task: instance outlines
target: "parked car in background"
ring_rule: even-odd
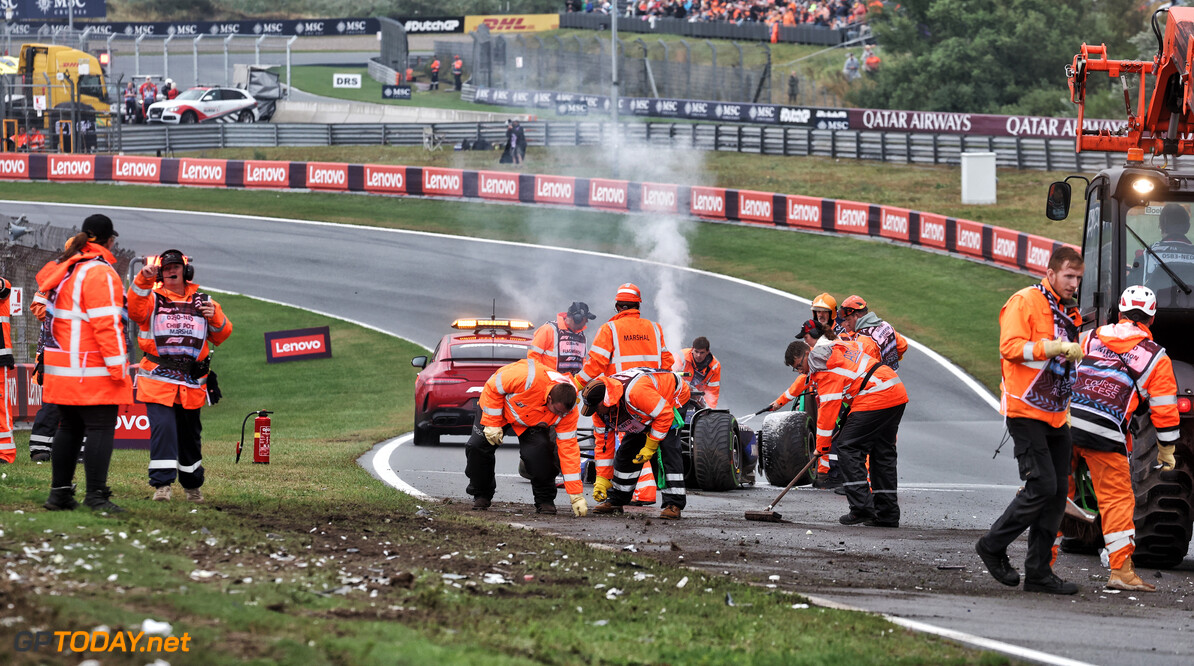
[[[156,102],[149,107],[148,123],[191,124],[206,122],[236,122],[247,123],[256,122],[259,118],[259,105],[255,98],[243,89],[220,87],[194,87],[182,92],[173,99]]]

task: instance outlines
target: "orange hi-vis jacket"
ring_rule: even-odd
[[[786,391],[775,400],[779,407],[782,407],[796,399],[807,389],[808,381],[808,374],[801,373]]]
[[[430,66],[430,70],[435,73],[439,73],[438,72],[441,66],[439,59],[437,58],[432,62]]]
[[[510,424],[516,434],[520,435],[528,428],[541,425],[555,428],[560,469],[564,478],[566,492],[571,495],[583,494],[583,486],[580,471],[580,457],[577,439],[578,405],[561,417],[550,411],[548,403],[548,393],[555,385],[569,383],[568,377],[540,365],[530,358],[507,364],[493,374],[483,387],[479,400],[482,427],[503,427]]]
[[[1069,402],[1068,387],[1057,388],[1052,370],[1060,370],[1065,362],[1061,355],[1052,360],[1045,357],[1042,341],[1068,337],[1066,331],[1056,324],[1049,300],[1036,285],[1015,292],[1000,311],[1000,346],[1002,381],[1001,411],[1006,417],[1037,419],[1057,428],[1065,424]],[[1076,325],[1080,323],[1080,316],[1076,308],[1070,308],[1065,313]],[[1040,285],[1056,299],[1056,293],[1045,278]]]
[[[1125,455],[1131,452],[1131,439],[1128,435],[1127,425],[1141,400],[1147,400],[1158,441],[1170,445],[1179,438],[1180,416],[1177,405],[1177,385],[1171,360],[1164,349],[1152,339],[1151,332],[1145,324],[1123,321],[1082,333],[1081,342],[1085,356],[1078,371],[1071,403],[1073,444],[1097,450],[1118,452]]]
[[[112,266],[116,259],[106,247],[88,242],[81,252],[60,263],[51,260],[37,274],[38,289],[43,292],[56,291],[52,309],[53,322],[51,328],[52,346],[48,344],[44,350],[44,402],[66,405],[95,405],[128,404],[133,403],[132,382],[126,371],[128,355],[122,324],[124,288],[118,275]]]
[[[607,479],[613,479],[614,443],[617,433],[632,434],[645,432],[650,439],[663,440],[674,422],[673,408],[682,408],[691,398],[689,386],[679,374],[670,371],[646,368],[634,368],[625,372],[599,378],[606,386],[605,405],[618,405],[607,423],[599,414],[592,415],[596,445],[594,455],[597,475]]]
[[[2,347],[0,347],[0,355],[12,355],[13,353],[11,338],[11,331],[10,314],[11,310],[10,301],[10,295],[6,295],[0,301],[0,337],[2,337]],[[12,287],[11,283],[6,279],[0,277],[0,290],[10,290]]]
[[[199,409],[207,403],[206,374],[193,378],[190,372],[162,366],[150,359],[148,355],[202,362],[210,356],[210,344],[218,346],[231,335],[232,325],[217,302],[211,301],[216,312],[209,323],[194,305],[194,296],[200,290],[197,284],[186,282],[183,294],[179,295],[138,273],[128,292],[129,319],[138,324],[138,345],[144,354],[139,365],[136,398],[143,402],[171,406],[176,404],[187,410]]]
[[[721,369],[719,361],[710,353],[708,362],[704,370],[698,369],[693,359],[692,348],[686,348],[681,351],[681,358],[673,369],[679,372],[688,373],[686,378],[692,390],[703,392],[705,402],[708,408],[716,408],[719,400]]]
[[[582,369],[578,376],[584,385],[599,376],[616,374],[632,368],[641,367],[657,369],[671,369],[674,365],[674,358],[666,346],[661,327],[656,323],[640,317],[639,310],[634,308],[621,311],[600,327],[591,346]]]
[[[557,314],[557,321],[543,324],[535,331],[528,357],[542,365],[562,373],[575,374],[579,372],[585,359],[587,340],[583,328],[579,331],[572,331],[568,326],[566,311]]]
[[[843,405],[850,405],[851,413],[881,410],[908,403],[906,390],[897,374],[887,366],[880,364],[878,360],[864,352],[862,346],[854,342],[838,341],[830,343],[832,347],[823,369],[813,367],[810,357],[810,380],[816,387],[818,403],[816,433],[817,451],[827,455],[830,451],[833,433]],[[863,387],[862,380],[874,366],[878,366]]]

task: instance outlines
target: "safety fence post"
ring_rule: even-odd
[[[331,124],[325,125],[325,145],[330,146],[334,145],[333,140],[333,133]],[[434,124],[431,125],[432,130],[432,134],[434,134]]]
[[[988,135],[987,140],[987,152],[995,153],[994,140],[993,142],[994,137]]]
[[[388,139],[388,125],[383,123],[381,130],[381,146],[387,145]],[[478,137],[480,134],[480,123],[478,123]]]
[[[837,158],[836,149],[837,148],[836,141],[837,131],[831,131],[830,134],[831,139],[830,152],[830,157]]]
[[[886,143],[886,133],[880,132],[880,156],[882,162],[886,163],[888,158],[887,154]]]
[[[1105,162],[1105,167],[1108,168],[1112,167],[1112,163],[1111,154],[1108,152],[1104,152]]]
[[[644,123],[645,127],[645,142],[650,144],[651,135],[652,123]]]
[[[742,153],[744,126],[743,125],[739,125],[737,135],[737,152]]]
[[[783,136],[782,138],[783,142],[783,156],[789,156],[789,132],[790,128],[786,126],[782,128]]]
[[[1049,139],[1044,140],[1046,171],[1052,171],[1052,157],[1051,152],[1049,148]]]
[[[273,129],[273,147],[280,147],[279,130],[279,126],[274,123],[270,123]],[[383,138],[383,146],[384,144],[384,136]]]
[[[913,163],[913,151],[912,144],[911,133],[905,133],[905,159],[906,163]]]
[[[578,120],[574,125],[574,139],[576,147],[581,145],[581,125]]]
[[[720,125],[714,124],[714,134],[713,149],[714,151],[718,150],[720,142]]]
[[[1024,162],[1022,146],[1022,137],[1017,135],[1016,140],[1016,161],[1018,169],[1024,169]]]
[[[933,159],[933,164],[935,165],[939,163],[939,134],[933,134],[932,137]]]
[[[543,123],[544,133],[544,145],[545,147],[550,145],[549,139],[550,133],[550,123]]]
[[[668,123],[669,131],[669,138],[673,144],[676,136],[676,123]]]
[[[226,130],[226,124],[222,123],[219,123],[220,132],[219,134],[220,144],[220,148],[225,148],[226,146],[225,136]]]
[[[856,129],[855,134],[855,159],[861,159],[862,155],[861,148],[862,148],[861,131]]]
[[[813,153],[812,130],[807,128],[804,130],[805,136],[805,156],[811,156]]]

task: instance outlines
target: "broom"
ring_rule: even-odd
[[[745,520],[765,522],[781,522],[782,515],[772,510],[790,489],[796,485],[797,481],[802,478],[817,461],[821,457],[822,453],[815,453],[806,464],[792,479],[779,495],[762,511],[745,511]]]

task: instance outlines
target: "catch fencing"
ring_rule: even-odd
[[[663,148],[746,153],[779,156],[815,156],[925,165],[960,165],[963,152],[994,152],[998,167],[1052,171],[1093,172],[1122,162],[1123,155],[1099,152],[1075,153],[1073,139],[968,136],[963,134],[932,134],[851,130],[822,130],[800,127],[774,127],[733,124],[619,122],[619,135],[621,142]],[[225,124],[126,126],[100,128],[97,139],[100,152],[156,153],[168,155],[182,151],[250,147],[362,145],[424,146],[429,132],[449,146],[481,137],[494,144],[505,144],[505,124],[495,123],[397,124]],[[530,146],[609,146],[612,141],[612,122],[537,121],[522,123]],[[1194,160],[1179,158],[1178,164],[1194,166]]]
[[[770,102],[772,98],[771,81],[771,48],[766,42],[717,44],[707,39],[696,43],[655,40],[649,43],[642,38],[617,40],[618,63],[617,68],[620,94],[631,97],[659,97],[747,102]],[[479,30],[470,35],[473,40],[470,82],[479,86],[525,90],[566,90],[589,94],[609,93],[611,78],[610,38],[601,36],[557,36],[517,35],[512,38]],[[459,52],[460,44],[436,42],[436,55]],[[708,64],[695,62],[694,57],[700,58],[708,54]]]

